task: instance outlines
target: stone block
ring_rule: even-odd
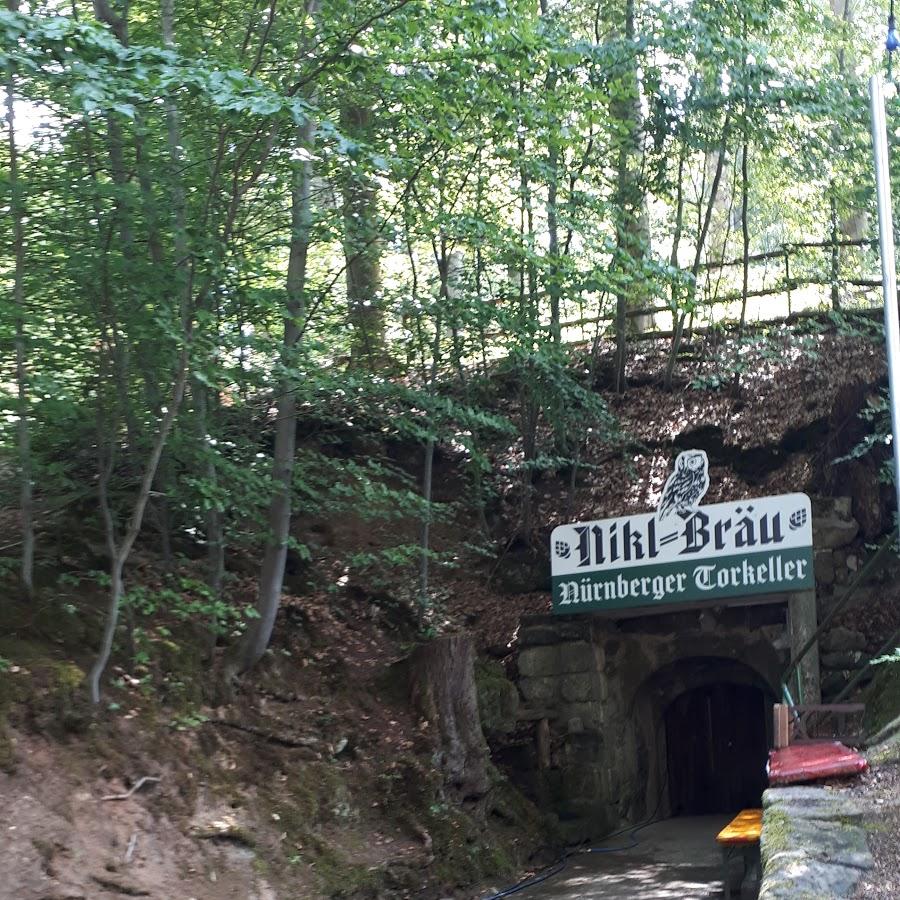
[[[519,680],[519,688],[526,701],[538,705],[546,705],[556,701],[558,694],[558,679],[542,677],[524,677]]]
[[[584,732],[584,724],[580,717],[574,716],[567,721],[567,733],[572,734],[579,734]]]
[[[579,673],[563,676],[560,680],[560,690],[562,699],[568,703],[579,702],[587,702],[595,698],[595,677],[588,673]]]
[[[758,900],[797,900],[803,898],[822,900],[836,900],[852,897],[864,871],[858,868],[821,862],[812,865],[808,857],[800,851],[787,851],[773,855],[766,865]]]
[[[835,562],[833,550],[816,550],[814,557],[814,574],[817,585],[824,586],[829,586],[833,584],[835,580]]]
[[[838,497],[833,498],[833,509],[836,515],[842,518],[847,518],[851,517],[852,511],[852,498],[848,496]]]
[[[591,633],[591,621],[587,616],[570,619],[543,615],[539,616],[529,615],[523,617],[518,639],[521,646],[528,646],[550,644],[581,640],[589,640]]]
[[[571,703],[566,705],[564,718],[569,719],[578,717],[582,722],[585,730],[595,732],[599,731],[603,721],[603,709],[600,703],[582,702]]]
[[[865,661],[863,655],[860,651],[835,651],[821,654],[820,659],[822,667],[826,669],[837,670],[855,669],[860,667]]]
[[[605,642],[604,647],[604,653],[607,663],[612,663],[623,646],[623,641],[616,639],[610,639]]]
[[[818,549],[834,549],[844,547],[853,542],[859,531],[859,525],[857,521],[850,517],[845,518],[834,515],[827,515],[814,519],[813,525],[814,537],[814,546]]]
[[[560,671],[567,673],[574,673],[600,671],[603,667],[603,657],[602,650],[591,643],[579,641],[566,644],[560,646]]]
[[[580,732],[567,734],[564,739],[564,751],[566,763],[566,767],[563,772],[564,785],[585,785],[585,790],[596,791],[600,789],[600,771],[597,767],[597,759],[600,753],[601,736],[586,729]]]
[[[775,807],[782,810],[783,814],[791,819],[825,819],[843,822],[863,820],[872,810],[864,803],[853,797],[832,789],[810,786],[797,785],[766,789],[763,795],[763,808]]]
[[[866,649],[866,637],[861,633],[842,626],[838,626],[825,632],[820,639],[820,648],[823,653],[854,651],[861,651]]]
[[[777,650],[789,650],[790,646],[790,634],[787,628],[783,625],[766,625],[757,627],[757,630],[765,639],[769,643]]]
[[[561,664],[561,644],[525,647],[519,652],[517,662],[520,675],[524,677],[545,677],[558,675],[562,671]]]
[[[518,642],[521,647],[528,647],[555,644],[559,642],[560,638],[558,629],[552,626],[546,625],[532,625],[521,629],[518,636]]]

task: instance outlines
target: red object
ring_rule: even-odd
[[[796,744],[782,749],[770,751],[767,769],[770,786],[783,785],[810,781],[838,776],[854,775],[866,771],[868,764],[864,757],[837,741],[825,741],[821,742]]]

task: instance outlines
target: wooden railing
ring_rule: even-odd
[[[824,740],[836,740],[850,747],[859,746],[864,738],[863,723],[865,711],[865,703],[844,703],[840,704],[803,704],[792,706],[777,703],[774,708],[774,725],[775,747],[780,748],[791,744],[806,743]]]
[[[845,277],[840,270],[840,250],[848,248],[865,248],[874,246],[874,239],[792,242],[767,252],[749,255],[746,262],[750,266],[772,262],[780,264],[774,283],[749,289],[745,292],[740,289],[726,289],[720,293],[721,274],[713,287],[712,272],[719,272],[744,265],[744,259],[714,260],[700,264],[699,270],[707,275],[705,286],[698,285],[698,310],[761,297],[785,296],[788,317],[796,314],[792,308],[792,293],[804,287],[819,286],[830,288],[830,305],[835,309],[840,308],[839,295],[841,287],[849,287],[874,290],[881,287],[881,277]],[[814,250],[826,251],[831,255],[827,273],[822,266],[813,271],[798,272],[797,256]],[[563,321],[559,327],[563,330],[601,324],[614,321],[614,313],[582,317]],[[627,310],[626,317],[632,319],[673,312],[668,305],[659,304],[644,308]],[[652,337],[667,337],[671,332],[653,331],[645,334]]]

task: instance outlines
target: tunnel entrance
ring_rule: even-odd
[[[664,723],[670,809],[673,815],[699,815],[734,812],[744,808],[759,808],[766,783],[765,765],[768,751],[767,724],[768,703],[762,690],[755,685],[718,682],[689,689],[675,698],[664,711]]]

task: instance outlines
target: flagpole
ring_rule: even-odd
[[[886,341],[895,489],[898,503],[898,520],[900,520],[900,426],[900,315],[898,309],[895,249],[894,244],[885,107],[885,89],[880,75],[875,75],[870,78],[871,125],[874,156],[884,308],[885,340]],[[894,85],[890,84],[888,89],[892,97],[895,91]]]

